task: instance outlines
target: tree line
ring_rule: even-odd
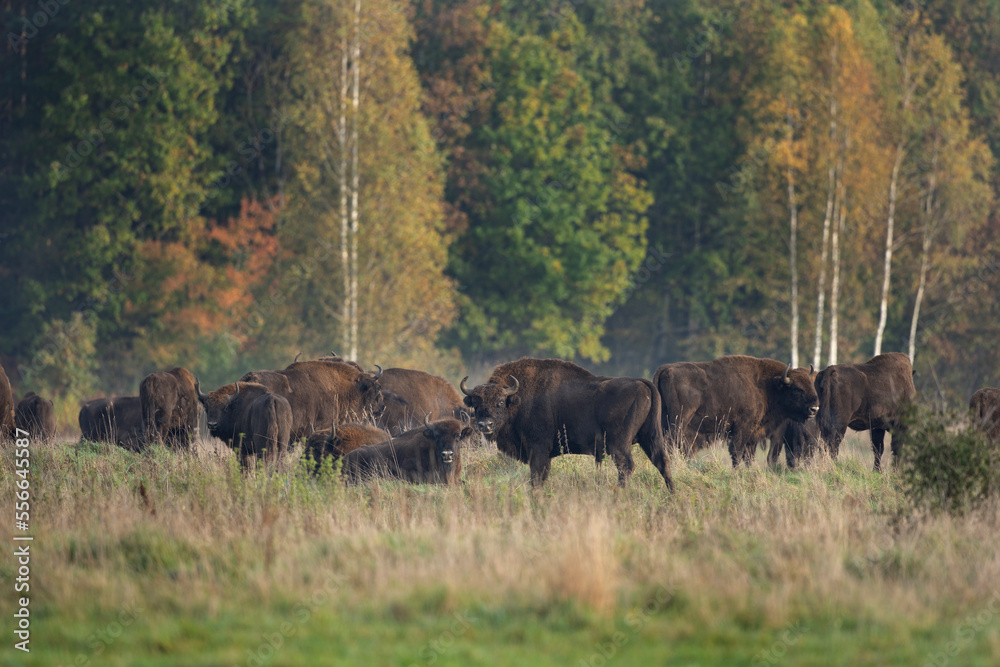
[[[745,353],[820,367],[894,350],[913,356],[920,389],[942,402],[966,399],[975,388],[996,381],[1000,255],[995,157],[1000,153],[1000,2],[778,2],[774,0],[501,0],[278,0],[34,2],[10,0],[3,13],[5,46],[0,59],[0,354],[14,384],[74,402],[99,392],[128,393],[148,371],[183,362],[211,386],[250,367],[283,367],[300,351],[344,354],[364,362],[417,366],[456,376],[525,354],[574,359],[606,373],[647,375],[663,362]]]

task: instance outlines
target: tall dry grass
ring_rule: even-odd
[[[727,621],[754,628],[779,628],[805,616],[839,622],[875,622],[907,632],[906,628],[943,622],[988,603],[1000,590],[1000,518],[995,504],[961,518],[909,516],[903,511],[895,473],[873,474],[865,443],[849,439],[837,463],[822,459],[801,473],[767,469],[761,453],[754,468],[732,471],[726,451],[718,445],[691,462],[672,459],[676,491],[670,496],[654,468],[642,457],[628,489],[617,490],[615,468],[580,456],[556,459],[547,487],[532,492],[527,468],[486,448],[464,451],[464,484],[454,488],[382,482],[346,488],[332,471],[315,479],[297,472],[245,475],[230,451],[208,448],[183,456],[157,448],[141,456],[96,443],[50,445],[35,451],[32,472],[32,516],[38,586],[33,603],[59,617],[83,617],[97,608],[151,607],[178,616],[286,605],[324,589],[337,607],[377,605],[405,618],[426,608],[443,613],[469,604],[540,611],[567,604],[602,617],[640,606],[657,594],[680,614],[679,635]],[[0,507],[13,508],[12,450],[5,446],[0,457]],[[0,541],[12,542],[9,523],[0,521]],[[12,574],[6,561],[0,561],[4,580]]]

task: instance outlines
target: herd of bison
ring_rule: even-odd
[[[633,470],[632,445],[636,442],[672,490],[668,449],[690,456],[720,437],[727,441],[733,465],[751,464],[758,447],[769,441],[768,460],[773,465],[784,450],[787,465],[793,468],[823,448],[835,459],[847,428],[870,431],[875,470],[880,470],[886,432],[890,432],[893,455],[905,440],[904,408],[916,396],[910,359],[902,353],[886,353],[859,364],[834,364],[818,373],[770,359],[736,355],[705,362],[684,362],[661,365],[652,379],[598,376],[567,360],[524,358],[497,366],[485,383],[469,389],[464,378],[458,391],[444,379],[422,371],[397,368],[367,370],[336,355],[292,363],[284,369],[255,371],[206,394],[193,374],[182,367],[152,373],[142,380],[138,395],[94,399],[81,405],[79,424],[84,440],[111,442],[137,452],[155,441],[173,449],[187,449],[197,434],[201,409],[205,409],[208,431],[238,452],[243,467],[280,464],[295,445],[304,443],[303,454],[317,471],[326,459],[342,460],[341,473],[349,482],[384,476],[415,482],[454,484],[461,478],[461,447],[477,430],[501,452],[530,466],[532,486],[542,486],[548,477],[552,458],[566,453],[591,455],[599,463],[609,455],[617,467],[619,484],[625,486]],[[54,404],[31,391],[15,404],[6,374],[0,366],[0,435],[7,437],[21,429],[40,441],[55,435]],[[1000,389],[983,388],[970,400],[971,420],[992,438],[1000,438]]]

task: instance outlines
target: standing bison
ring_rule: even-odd
[[[88,401],[82,405],[78,419],[83,439],[98,442],[110,442],[132,451],[140,451],[144,442],[144,431],[140,398],[136,396],[118,396],[110,398],[101,398]]]
[[[29,392],[18,402],[15,412],[15,427],[27,431],[32,439],[45,441],[55,436],[56,424],[54,410],[54,405],[52,401],[44,399],[33,392]]]
[[[461,475],[461,442],[471,435],[470,419],[466,414],[464,421],[452,418],[431,422],[426,414],[423,426],[409,431],[381,443],[356,449],[345,455],[342,473],[348,481],[357,482],[380,477],[400,479],[414,483],[457,484]]]
[[[971,398],[969,406],[973,425],[982,432],[992,441],[996,442],[1000,441],[1000,388],[986,387],[975,392]]]
[[[168,371],[153,372],[141,381],[139,395],[146,442],[160,442],[170,447],[187,448],[198,429],[199,407],[194,376],[185,368],[178,367]]]
[[[329,424],[356,421],[381,414],[384,407],[379,380],[382,374],[381,368],[377,373],[362,372],[356,364],[330,360],[315,360],[302,362],[294,362],[284,369],[277,371],[255,371],[246,373],[239,381],[263,385],[272,392],[284,397],[291,407],[293,416],[292,439],[307,438],[313,433]]]
[[[625,486],[634,468],[630,447],[636,441],[662,476],[669,489],[673,488],[660,422],[660,406],[658,394],[652,383],[643,379],[600,377],[575,364],[561,360],[524,358],[497,367],[486,383],[469,390],[465,387],[466,377],[461,383],[466,405],[474,409],[479,430],[491,441],[495,442],[499,451],[530,466],[532,486],[542,486],[549,475],[552,458],[567,453],[591,455],[599,463],[609,454],[619,470],[619,486]]]
[[[913,380],[913,371],[908,355],[901,353],[887,353],[874,357],[863,364],[840,364],[829,366],[817,375],[815,384],[819,397],[820,407],[817,419],[822,437],[826,443],[832,457],[837,458],[840,444],[848,427],[856,431],[869,430],[874,454],[874,471],[880,471],[886,430],[892,433],[891,448],[894,457],[898,455],[904,428],[900,420],[903,409],[915,398],[916,392]]]
[[[291,437],[292,415],[291,407],[285,398],[269,391],[267,387],[256,383],[238,382],[223,387],[209,394],[201,394],[200,387],[195,390],[199,401],[205,406],[208,429],[213,436],[221,439],[238,452],[243,467],[248,468],[252,455],[271,463],[279,461],[288,450]]]
[[[429,413],[432,420],[448,418],[460,418],[465,409],[461,396],[455,388],[443,378],[422,371],[399,368],[388,368],[383,372],[380,382],[385,402],[385,410],[378,419],[378,424],[396,435],[421,424],[424,416]]]
[[[723,436],[727,439],[733,466],[751,463],[759,444],[776,433],[787,419],[801,423],[817,413],[818,399],[808,370],[797,369],[776,360],[739,355],[725,356],[709,362],[681,362],[661,366],[653,377],[662,401],[662,425],[687,455],[717,436]]]
[[[1,364],[0,367],[0,441],[14,434],[14,407],[13,396],[9,380]]]

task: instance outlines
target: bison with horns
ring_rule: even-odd
[[[660,403],[658,394],[652,383],[643,379],[597,376],[577,365],[563,360],[524,358],[497,367],[487,382],[470,390],[466,388],[467,376],[460,384],[466,405],[474,409],[478,427],[488,440],[495,442],[499,451],[530,466],[532,486],[542,486],[549,475],[552,458],[567,453],[590,455],[599,463],[608,455],[616,463],[619,486],[625,486],[634,468],[630,447],[636,441],[662,476],[668,488],[674,489],[660,423]]]
[[[833,458],[837,458],[840,444],[848,427],[855,431],[869,430],[874,457],[874,470],[879,472],[884,448],[884,436],[888,430],[892,435],[891,447],[894,457],[898,455],[905,428],[901,420],[904,409],[916,396],[912,367],[908,355],[901,353],[887,353],[876,356],[862,364],[840,364],[829,366],[816,376],[815,385],[819,395],[819,412],[817,419],[821,434]]]
[[[198,399],[205,407],[208,427],[211,434],[223,440],[239,453],[243,468],[248,467],[251,457],[256,456],[260,459],[266,456],[268,462],[274,462],[282,457],[288,450],[291,438],[292,412],[288,400],[257,383],[237,382],[223,387],[209,394],[204,394],[197,388]]]
[[[777,433],[787,420],[804,422],[818,411],[818,399],[809,370],[796,369],[777,360],[735,355],[725,356],[709,362],[682,362],[663,365],[655,372],[654,381],[662,399],[662,426],[687,456],[706,444],[711,437],[724,436],[727,440],[733,466],[752,463],[758,445],[770,436],[774,442],[785,437]]]
[[[146,442],[158,441],[172,447],[185,448],[189,446],[191,440],[197,433],[198,426],[199,408],[195,387],[196,381],[192,373],[185,368],[177,367],[169,371],[154,372],[146,376],[141,382],[139,395]]]

